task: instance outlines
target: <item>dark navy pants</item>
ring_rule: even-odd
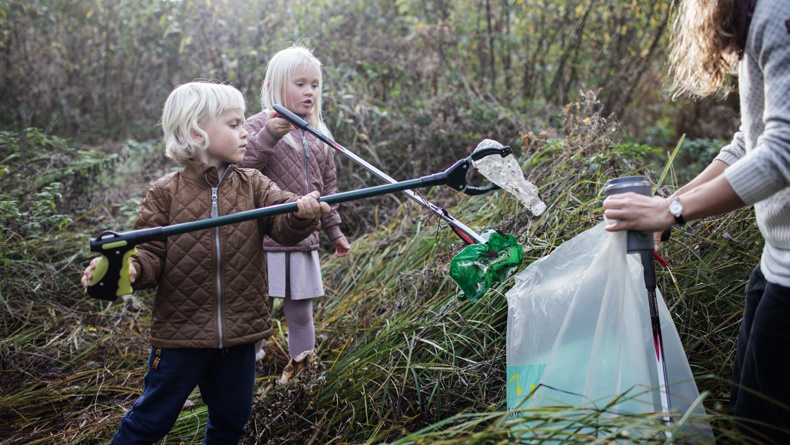
[[[143,394],[123,418],[111,444],[116,445],[151,444],[163,438],[174,425],[186,400],[195,387],[199,387],[202,398],[208,409],[208,420],[204,444],[236,444],[244,434],[246,423],[251,415],[255,373],[255,356],[254,343],[223,349],[152,349],[148,362],[148,371],[145,375]]]
[[[755,443],[765,443],[790,444],[790,289],[766,281],[758,265],[752,273],[747,290],[743,321],[740,331],[731,387],[730,406],[740,431]]]

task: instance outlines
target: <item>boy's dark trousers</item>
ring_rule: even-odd
[[[730,399],[730,409],[736,417],[738,429],[754,443],[777,444],[790,444],[790,289],[766,281],[758,265],[752,273],[747,289],[745,307],[733,372]]]
[[[115,445],[151,444],[163,438],[173,426],[182,409],[184,403],[194,388],[198,385],[203,400],[208,408],[208,420],[204,444],[236,444],[244,434],[244,428],[251,414],[255,372],[255,356],[254,343],[223,349],[152,349],[148,362],[148,371],[145,375],[143,394],[123,418],[118,430],[111,443]]]

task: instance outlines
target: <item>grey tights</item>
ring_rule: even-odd
[[[288,331],[288,342],[289,352],[292,358],[296,357],[299,353],[311,350],[315,348],[315,330],[313,320],[313,316],[312,305],[313,299],[307,299],[293,300],[289,297],[285,297],[283,303],[283,308]],[[256,343],[256,352],[260,350],[262,345],[262,340]],[[274,297],[270,297],[270,309],[273,302]]]

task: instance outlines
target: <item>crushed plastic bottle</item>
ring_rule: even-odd
[[[518,162],[511,154],[503,158],[499,156],[488,156],[472,162],[474,167],[486,178],[504,190],[512,194],[536,216],[541,215],[546,209],[546,205],[541,201],[537,187],[525,178]],[[489,147],[500,148],[504,146],[500,143],[490,139],[485,139],[476,147],[475,151]]]
[[[472,244],[467,246],[451,260],[450,275],[462,289],[462,293],[458,295],[459,299],[475,302],[483,296],[491,287],[494,282],[502,282],[507,278],[512,268],[519,266],[523,259],[523,249],[513,235],[494,231],[487,231],[488,237],[485,244]]]

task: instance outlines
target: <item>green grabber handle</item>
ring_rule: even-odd
[[[93,273],[93,277],[88,284],[88,296],[102,300],[113,301],[119,296],[131,294],[132,290],[129,278],[130,257],[136,253],[135,246],[141,243],[165,238],[169,236],[288,213],[296,212],[298,208],[296,202],[291,202],[197,221],[125,232],[106,231],[90,241],[90,250],[102,255]],[[470,156],[457,162],[445,171],[420,178],[346,192],[320,197],[317,201],[334,204],[392,193],[414,188],[447,185],[459,191],[465,192],[468,188],[465,183],[466,174],[474,157]],[[511,153],[509,146],[501,148],[488,148],[475,153],[474,159],[496,154],[504,157]]]
[[[105,231],[98,237],[90,240],[90,251],[102,254],[92,274],[92,278],[88,283],[88,295],[94,298],[107,301],[113,301],[119,296],[131,294],[133,291],[131,286],[129,268],[131,256],[137,253],[135,246],[140,243],[165,238],[162,227],[144,229],[122,233],[111,231]]]

